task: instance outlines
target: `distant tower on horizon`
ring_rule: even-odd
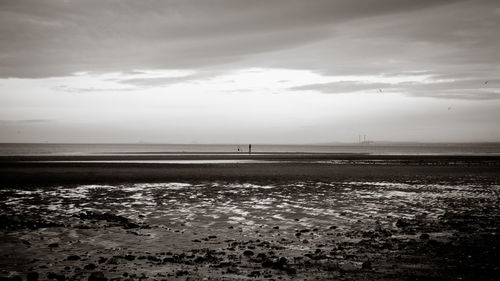
[[[369,145],[374,143],[375,142],[368,139],[367,141],[367,138],[365,134],[363,134],[363,139],[361,139],[361,135],[362,134],[358,135],[359,144],[362,145]]]

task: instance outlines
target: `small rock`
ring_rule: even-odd
[[[108,280],[104,275],[102,272],[92,272],[89,277],[88,280],[89,281],[106,281]]]
[[[58,281],[63,281],[65,280],[65,276],[64,275],[60,275],[53,272],[49,272],[47,275],[47,278],[50,279],[56,279]]]
[[[148,261],[155,262],[159,262],[161,261],[158,257],[150,255],[151,256],[147,256]]]
[[[273,261],[269,259],[265,259],[262,263],[262,265],[261,263],[262,267],[267,268],[271,267],[275,264],[274,263]]]
[[[27,281],[37,281],[39,277],[39,276],[38,272],[28,272],[27,277]]]
[[[73,261],[80,260],[80,256],[76,255],[70,255],[72,256],[68,256],[67,259],[68,260]]]
[[[260,271],[252,271],[249,275],[248,273],[248,277],[259,277],[261,275]]]
[[[176,272],[176,275],[177,277],[187,275],[189,274],[189,272],[185,270],[180,270]]]
[[[207,260],[203,257],[199,256],[193,260],[195,263],[202,263],[206,261]]]
[[[396,226],[402,228],[402,227],[406,227],[410,225],[409,224],[406,220],[400,219],[398,219],[396,223]]]
[[[430,238],[429,234],[425,233],[424,233],[420,235],[420,239],[424,240],[428,240]]]
[[[279,261],[276,261],[275,266],[279,268],[280,268],[287,264],[288,262],[288,260],[284,257],[282,257],[277,260]]]
[[[369,260],[362,263],[362,269],[371,269],[372,267],[371,263]]]
[[[129,255],[131,254],[124,256],[125,261],[126,260],[131,261],[135,260],[136,257],[133,255]]]
[[[94,270],[96,267],[96,265],[92,263],[86,265],[85,264],[84,269],[89,270]]]
[[[292,274],[290,275],[296,274],[296,272],[297,272],[295,268],[289,267],[288,266],[285,270],[288,274]]]
[[[250,250],[247,250],[243,252],[243,255],[247,256],[251,256],[254,255],[254,252]]]

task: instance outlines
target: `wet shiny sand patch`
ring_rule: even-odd
[[[57,186],[38,188],[0,188],[0,216],[5,223],[2,233],[3,255],[0,260],[4,272],[0,272],[1,276],[26,275],[28,271],[46,275],[52,271],[76,280],[87,277],[94,272],[99,272],[108,278],[137,279],[144,275],[148,278],[183,280],[200,277],[231,280],[253,278],[261,279],[310,280],[311,275],[325,281],[332,278],[354,280],[367,276],[371,279],[402,280],[391,276],[398,274],[405,276],[427,276],[442,266],[438,261],[445,257],[453,261],[460,258],[452,255],[463,250],[448,250],[457,243],[465,244],[464,239],[488,237],[487,241],[496,245],[498,228],[500,187],[489,183],[462,184],[442,182],[438,184],[389,182],[331,182],[287,181],[275,183],[206,181],[199,182],[138,183],[134,184]],[[68,259],[72,255],[78,255],[78,260]],[[453,278],[466,273],[457,271]]]

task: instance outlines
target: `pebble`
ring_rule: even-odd
[[[250,250],[247,250],[243,252],[243,255],[247,256],[251,256],[254,255],[254,252]]]
[[[430,238],[429,234],[425,233],[424,233],[420,235],[420,239],[424,240],[428,240]]]
[[[64,275],[60,275],[53,272],[49,272],[47,275],[47,278],[50,279],[56,279],[58,281],[63,281],[65,280],[65,276]]]
[[[400,219],[398,219],[396,223],[396,226],[402,228],[402,227],[406,227],[410,225],[409,224],[406,220]]]
[[[362,269],[371,269],[372,267],[371,263],[369,260],[362,263]]]
[[[104,275],[102,272],[92,272],[89,277],[88,280],[89,281],[106,281],[108,280]]]
[[[39,277],[39,276],[38,272],[28,272],[27,277],[27,281],[37,281]]]
[[[248,273],[248,277],[259,277],[261,275],[260,271],[252,271],[249,275]]]
[[[76,255],[70,255],[72,256],[68,256],[67,259],[68,260],[73,261],[80,260],[80,256]]]
[[[96,265],[92,263],[86,265],[85,264],[84,269],[89,270],[94,270],[96,267]]]

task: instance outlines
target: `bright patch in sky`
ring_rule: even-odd
[[[13,133],[4,135],[3,141],[32,140],[43,131],[48,141],[74,141],[83,140],[87,142],[138,141],[144,140],[160,142],[264,143],[268,142],[289,143],[326,142],[333,141],[356,142],[358,134],[367,134],[370,139],[385,140],[389,135],[391,140],[420,140],[420,135],[429,130],[437,131],[431,140],[440,141],[451,135],[461,138],[463,130],[447,124],[461,119],[473,108],[481,107],[487,112],[493,110],[498,103],[466,102],[462,100],[455,100],[414,97],[392,90],[378,89],[378,85],[421,84],[435,83],[428,74],[389,76],[385,75],[329,76],[307,70],[249,68],[210,77],[198,76],[197,71],[163,70],[139,70],[126,73],[79,73],[71,76],[41,79],[4,79],[0,81],[0,89],[4,94],[0,98],[4,108],[1,113],[2,130]],[[311,85],[337,85],[354,84],[354,91],[326,94],[312,89],[301,91],[300,87]],[[165,79],[163,83],[150,86],[140,80]],[[406,124],[418,120],[418,125],[409,130]],[[447,126],[449,131],[440,133],[439,126]],[[355,88],[359,84],[368,85],[364,90]],[[485,128],[480,126],[474,129],[480,131]]]

